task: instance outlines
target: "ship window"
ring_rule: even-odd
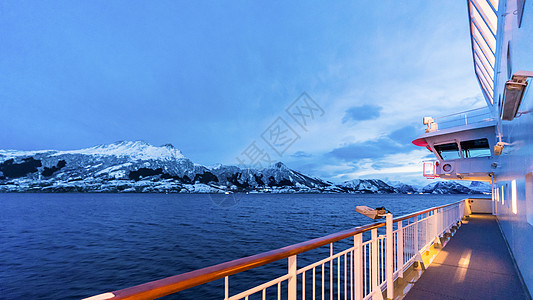
[[[508,188],[508,184],[505,184],[505,187],[503,191],[504,193],[508,193],[509,189]],[[510,204],[509,206],[510,200],[509,202],[508,200],[506,205],[509,210]],[[508,194],[505,195],[508,196]]]
[[[525,200],[526,206],[526,212],[527,222],[531,225],[533,226],[533,172],[529,173],[525,176],[525,189],[526,189],[525,194],[526,202]]]
[[[455,143],[448,143],[450,144],[435,145],[434,147],[444,161],[445,160],[456,159],[461,158],[460,155],[458,147],[459,146]]]
[[[463,157],[465,158],[480,157],[491,156],[491,152],[489,146],[488,140],[485,137],[484,139],[480,139],[468,141],[465,141],[461,142],[461,148],[463,153]]]
[[[522,21],[524,8],[525,4],[525,0],[517,0],[517,12],[516,14],[518,18],[518,25],[519,29],[521,27],[521,23]]]
[[[510,42],[509,40],[507,47],[507,71],[508,79],[511,79],[512,75],[512,66],[511,55],[510,51],[511,51],[510,47]]]

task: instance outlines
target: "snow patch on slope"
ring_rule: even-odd
[[[93,147],[77,150],[63,151],[59,151],[54,154],[54,156],[74,154],[105,156],[128,157],[134,160],[155,160],[170,161],[180,159],[185,159],[185,156],[180,151],[169,144],[159,147],[153,146],[143,141],[123,141],[115,143],[100,145]]]

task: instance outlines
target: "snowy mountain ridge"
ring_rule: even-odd
[[[59,151],[55,150],[25,151],[9,150],[0,150],[0,156],[4,156],[7,158],[11,158],[29,156],[34,156],[38,154],[51,154],[52,156],[73,155],[77,154],[86,155],[114,156],[119,157],[128,157],[134,160],[168,160],[185,159],[185,156],[171,144],[167,144],[159,147],[153,146],[143,141],[120,141],[109,144],[103,144],[92,147],[76,150]]]
[[[157,147],[142,141],[122,141],[116,143],[101,145],[83,149],[65,151],[53,150],[31,151],[0,150],[0,192],[173,192],[192,193],[203,192],[214,193],[229,192],[322,193],[429,193],[439,194],[456,193],[478,194],[486,191],[486,184],[472,183],[471,188],[455,182],[434,182],[422,188],[414,187],[400,182],[388,183],[378,179],[358,179],[336,184],[317,178],[308,176],[289,168],[280,162],[263,169],[253,169],[217,164],[211,167],[195,164],[170,144]]]

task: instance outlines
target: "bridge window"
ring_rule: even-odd
[[[444,161],[445,160],[456,159],[461,158],[459,151],[458,145],[455,143],[448,143],[450,144],[435,145],[434,147]]]
[[[461,147],[463,154],[463,158],[482,157],[491,156],[491,152],[488,141],[485,137],[484,139],[481,139],[466,141],[461,142]]]

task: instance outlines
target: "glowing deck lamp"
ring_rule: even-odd
[[[505,87],[502,106],[501,111],[501,116],[502,120],[512,120],[516,116],[522,99],[526,88],[528,84],[527,81],[528,77],[533,77],[533,72],[529,71],[519,71],[514,73],[511,79],[505,83]]]

